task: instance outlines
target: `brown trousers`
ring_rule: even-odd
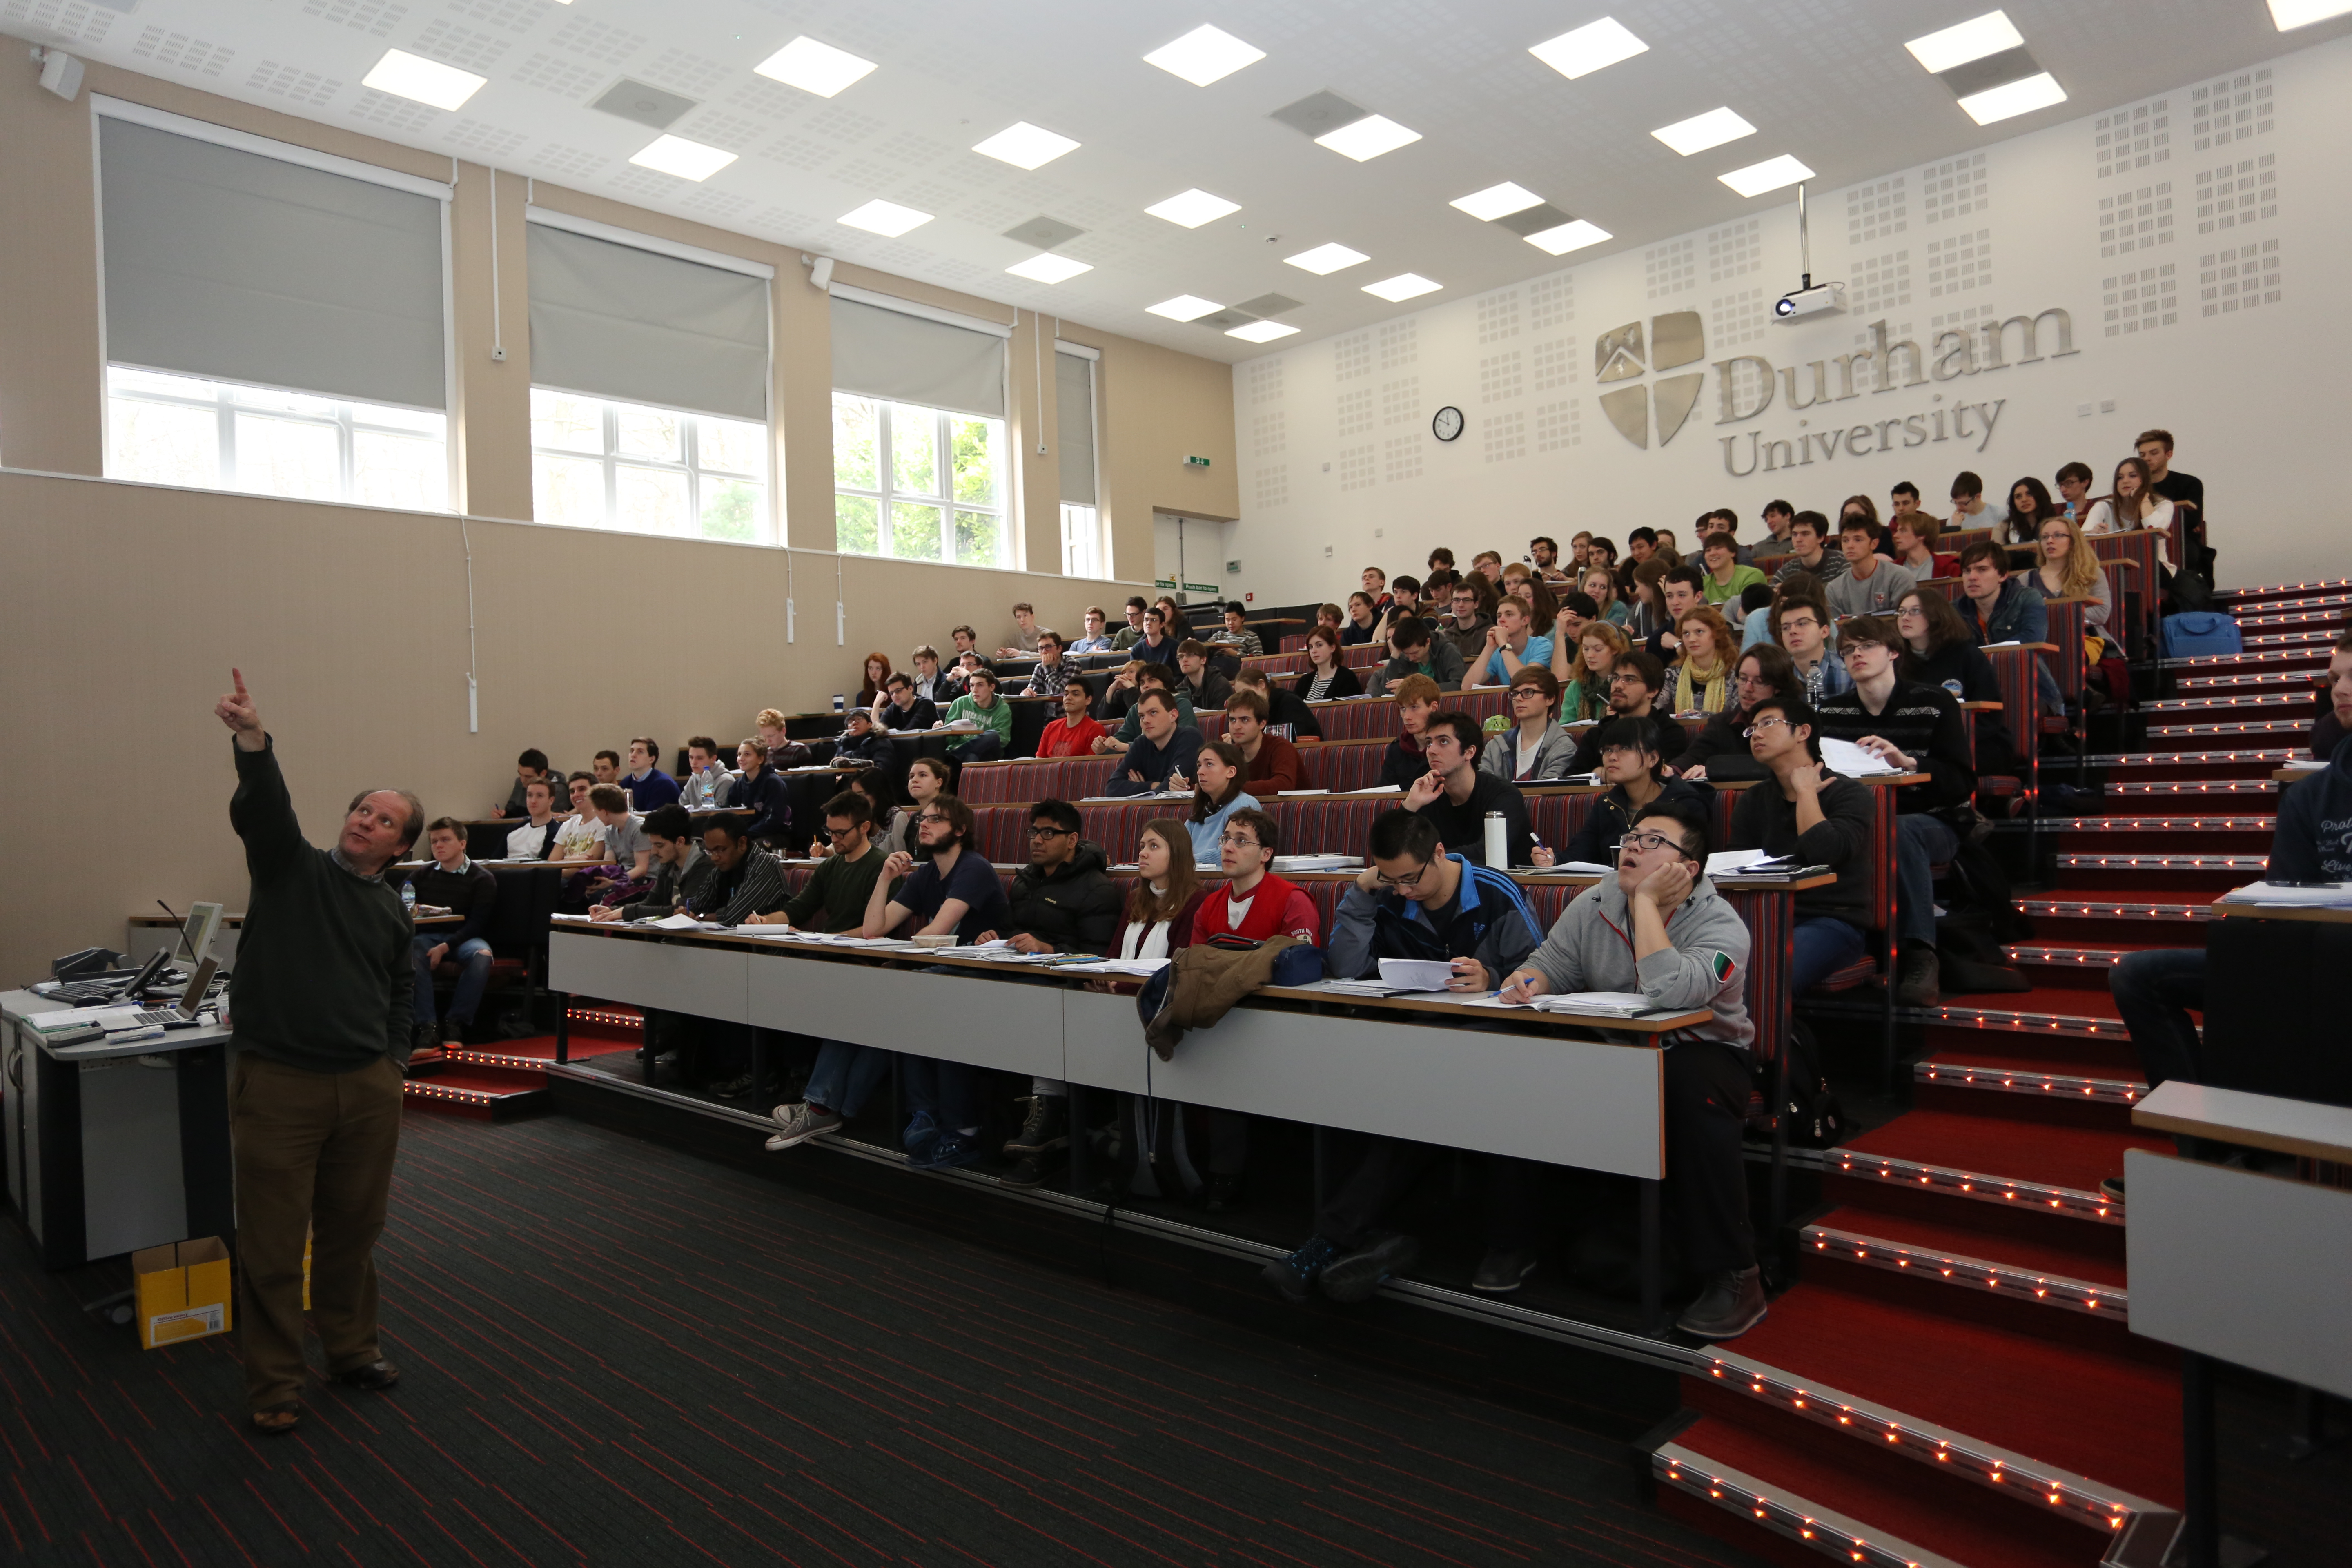
[[[388,1058],[342,1074],[317,1074],[246,1052],[236,1058],[229,1096],[236,1191],[238,1315],[250,1407],[257,1410],[300,1398],[304,1380],[302,1265],[306,1230],[312,1238],[311,1318],[323,1345],[331,1375],[380,1360],[377,1328],[378,1290],[372,1251],[384,1223],[403,1111],[403,1075]]]

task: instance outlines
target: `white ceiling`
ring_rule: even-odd
[[[2347,31],[2351,19],[2278,34],[2263,0],[2006,0],[2031,51],[2070,93],[2066,103],[1989,128],[1976,127],[1902,43],[1979,13],[1990,0],[1207,0],[1192,7],[1027,0],[995,7],[946,0],[0,0],[0,27],[153,76],[1216,358],[1236,361],[1267,350],[1143,310],[1181,292],[1232,304],[1274,290],[1303,301],[1282,348],[1567,266],[1449,200],[1509,179],[1616,237],[1577,262],[1793,199],[1787,190],[1745,201],[1717,174],[1786,152],[1813,168],[1822,191],[2136,99]],[[656,132],[585,106],[624,74],[697,100],[669,131],[740,154],[700,185],[626,163]],[[1356,164],[1266,116],[1326,89],[1423,133],[1412,146]],[[487,86],[454,114],[369,90],[359,80],[391,46],[488,76]],[[802,33],[880,63],[830,101],[754,75],[751,67]],[[1145,64],[1140,56],[1209,21],[1267,52],[1265,59],[1203,89]],[[1528,46],[1611,14],[1651,46],[1646,53],[1571,82],[1528,54]],[[1052,288],[1003,274],[1033,252],[1000,232],[1042,213],[1088,231],[1058,248],[1095,269]],[[967,149],[1022,119],[1080,141],[1080,149],[1027,174]],[[1648,132],[1721,104],[1737,110],[1759,133],[1687,159]],[[1143,214],[1144,206],[1195,185],[1242,204],[1240,212],[1192,231]],[[835,218],[877,196],[939,215],[896,241],[840,226]],[[1370,254],[1370,261],[1319,279],[1282,259],[1332,240]],[[1360,286],[1409,270],[1441,282],[1445,292],[1391,305]]]

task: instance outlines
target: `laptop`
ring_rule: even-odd
[[[125,1005],[80,1007],[34,1016],[28,1022],[45,1033],[95,1026],[110,1033],[145,1027],[183,1028],[198,1024],[198,1012],[217,970],[217,961],[207,957],[197,966],[175,1005],[162,1007]],[[126,994],[136,996],[137,990]]]

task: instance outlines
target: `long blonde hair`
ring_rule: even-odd
[[[2045,530],[2053,523],[2063,525],[2070,541],[2061,587],[2061,597],[2091,597],[2103,572],[2097,556],[2076,520],[2060,515],[2042,519],[2041,527]],[[2046,561],[2045,555],[2032,569],[2038,575]],[[2037,532],[2037,551],[2041,542]]]

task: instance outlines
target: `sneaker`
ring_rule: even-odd
[[[2121,1204],[2126,1201],[2126,1179],[2121,1176],[2104,1178],[2100,1184],[2100,1193],[2113,1203]]]
[[[1367,1300],[1384,1283],[1417,1260],[1421,1247],[1413,1237],[1401,1233],[1384,1237],[1369,1247],[1333,1258],[1323,1269],[1319,1281],[1322,1293],[1332,1300],[1351,1304]]]
[[[1940,1003],[1938,958],[1932,948],[1919,946],[1906,949],[1899,954],[1895,1000],[1898,1005],[1916,1007],[1935,1007]]]
[[[844,1122],[836,1112],[816,1110],[803,1101],[774,1107],[771,1115],[782,1131],[768,1139],[767,1147],[773,1152],[795,1146],[818,1134],[837,1130]]]
[[[1219,1215],[1238,1212],[1246,1206],[1244,1201],[1246,1179],[1244,1174],[1211,1173],[1201,1195],[1201,1205],[1205,1213]]]
[[[1046,1179],[1045,1163],[1041,1155],[1030,1154],[1023,1157],[999,1178],[1001,1184],[1008,1188],[1033,1189],[1042,1186]]]
[[[440,1028],[441,1045],[445,1047],[464,1047],[464,1034],[467,1025],[460,1020],[445,1020]]]
[[[412,1028],[412,1053],[437,1049],[439,1045],[437,1026],[430,1019],[414,1023]]]
[[[713,1097],[724,1100],[741,1098],[749,1094],[754,1086],[751,1077],[748,1073],[735,1079],[712,1086],[709,1091]]]
[[[1066,1147],[1068,1142],[1067,1097],[1061,1095],[1038,1094],[1024,1097],[1030,1107],[1022,1131],[1003,1147],[1005,1154],[1018,1156],[1041,1154]]]
[[[1303,1305],[1309,1298],[1317,1281],[1339,1250],[1335,1243],[1315,1235],[1289,1256],[1268,1261],[1261,1270],[1261,1278],[1286,1301],[1294,1305]]]
[[[912,1163],[922,1158],[940,1136],[940,1131],[929,1111],[919,1111],[910,1120],[902,1135],[901,1145]]]
[[[1714,1341],[1736,1338],[1753,1328],[1766,1316],[1769,1307],[1759,1268],[1752,1266],[1743,1269],[1724,1271],[1712,1277],[1705,1289],[1678,1320],[1675,1327],[1695,1337]]]
[[[948,1131],[940,1134],[922,1154],[910,1157],[909,1168],[919,1170],[936,1170],[972,1165],[985,1157],[977,1139],[959,1132]]]
[[[1489,1251],[1481,1261],[1473,1278],[1473,1289],[1482,1292],[1501,1293],[1516,1290],[1538,1266],[1538,1255],[1535,1248]]]

